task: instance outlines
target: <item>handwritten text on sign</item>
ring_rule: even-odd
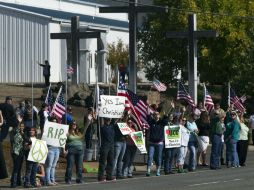
[[[126,123],[117,123],[118,126],[122,134],[123,135],[127,135],[131,133],[132,131],[128,126]]]
[[[32,161],[37,163],[41,163],[44,164],[46,160],[48,151],[47,145],[45,141],[34,138],[31,138],[32,144],[31,148],[29,152],[28,159],[26,160]]]
[[[117,96],[110,96],[102,95],[100,96],[101,100],[101,105],[99,109],[99,115],[100,117],[113,118],[121,118],[122,115],[124,111],[125,107],[125,97]]]
[[[42,140],[45,140],[49,146],[50,145],[57,147],[64,147],[66,143],[67,136],[65,135],[68,133],[69,127],[68,125],[59,124],[54,122],[47,122],[49,121],[45,122],[43,135],[42,136]]]

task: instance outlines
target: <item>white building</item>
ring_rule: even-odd
[[[106,6],[96,3],[91,3],[99,1],[63,0],[0,0],[0,83],[28,83],[32,81],[40,83],[44,81],[42,74],[42,69],[37,63],[41,63],[45,60],[49,60],[51,67],[51,82],[65,81],[66,77],[66,66],[68,61],[66,40],[50,40],[50,33],[54,33],[70,31],[70,19],[74,16],[80,16],[81,25],[83,29],[105,30],[107,43],[117,42],[120,38],[124,43],[128,44],[128,19],[127,14],[115,13],[111,14],[99,13],[99,6]],[[82,39],[80,42],[80,57],[79,82],[95,83],[95,68],[97,52],[97,39]],[[105,63],[104,67],[105,72],[104,83],[107,78],[107,67]],[[106,51],[102,51],[99,53],[106,53]]]

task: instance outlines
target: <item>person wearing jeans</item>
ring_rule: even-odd
[[[132,164],[134,160],[137,150],[137,148],[135,144],[129,135],[128,137],[127,135],[126,145],[127,143],[125,154],[123,158],[123,167],[122,171],[123,173],[123,177],[125,178],[127,177],[132,178]],[[138,129],[134,122],[130,119],[128,119],[127,124],[132,131],[133,132],[138,131]]]
[[[60,149],[61,148],[48,145],[48,153],[45,165],[46,174],[45,179],[46,177],[46,185],[51,186],[58,184],[55,181],[55,168],[57,164],[59,157],[60,153]],[[57,119],[55,117],[51,117],[50,120],[52,122],[57,122]]]
[[[167,118],[160,119],[160,113],[157,111],[155,111],[153,117],[150,115],[148,115],[148,123],[150,127],[149,151],[147,165],[147,171],[146,176],[150,176],[151,168],[151,166],[153,161],[154,153],[156,160],[155,158],[157,168],[156,175],[156,176],[160,176],[161,163],[162,159],[162,153],[164,145],[164,128],[167,124],[168,122]]]
[[[237,114],[235,111],[231,111],[232,122],[228,124],[225,133],[226,151],[226,158],[227,166],[230,167],[239,167],[239,160],[237,152],[237,143],[239,138],[240,124],[237,118]]]
[[[46,178],[46,185],[51,186],[55,185],[57,184],[55,180],[55,168],[57,164],[59,157],[60,153],[60,149],[59,147],[49,146],[48,147],[48,152],[47,159],[45,164]]]
[[[24,145],[26,160],[26,168],[25,177],[24,186],[25,188],[36,187],[36,176],[38,164],[35,162],[27,160],[29,153],[30,150],[32,145],[32,141],[31,138],[36,138],[36,128],[33,128],[33,127],[29,129],[29,136],[24,141]]]
[[[114,124],[112,123],[110,118],[104,118],[104,124],[101,128],[101,139],[100,156],[99,160],[98,177],[98,181],[101,182],[105,181],[106,180],[111,181],[116,179],[111,175],[113,174],[114,160],[114,143],[115,133]],[[104,174],[106,168],[106,179],[104,178]]]
[[[114,165],[113,172],[117,179],[122,179],[123,177],[122,169],[123,163],[123,159],[126,149],[126,139],[127,137],[122,134],[118,126],[116,124],[114,127],[115,132],[114,145]],[[127,121],[128,116],[128,112],[124,112],[123,116],[118,122],[126,123]]]
[[[195,171],[196,167],[196,155],[197,139],[196,134],[198,131],[197,124],[196,126],[195,119],[198,117],[194,114],[196,113],[192,113],[190,118],[186,125],[188,130],[190,131],[190,138],[188,144],[189,154],[189,158],[188,169],[190,172]]]
[[[220,168],[220,159],[222,143],[222,135],[224,131],[224,124],[225,114],[221,114],[220,116],[219,114],[219,120],[218,122],[213,124],[212,127],[211,133],[212,141],[211,155],[210,160],[210,169],[211,169],[215,170]]]
[[[76,183],[83,183],[82,179],[82,175],[83,153],[83,139],[84,135],[81,134],[78,129],[75,121],[74,121],[70,123],[69,128],[69,132],[67,136],[66,148],[67,152],[67,166],[65,176],[65,181],[67,184],[71,184],[72,174],[72,170],[74,162],[76,166]]]

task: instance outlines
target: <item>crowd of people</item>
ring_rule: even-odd
[[[146,177],[152,175],[154,160],[156,167],[156,176],[160,176],[163,168],[166,175],[175,173],[174,166],[178,173],[194,172],[198,166],[209,167],[213,170],[220,169],[222,164],[228,167],[237,167],[246,166],[246,159],[249,141],[248,138],[249,129],[254,130],[254,116],[251,116],[247,126],[243,115],[232,108],[225,111],[221,109],[219,103],[215,104],[214,109],[209,113],[204,108],[201,103],[195,110],[187,111],[183,105],[180,109],[162,110],[155,105],[151,105],[152,109],[148,109],[147,119],[149,127],[145,132],[146,145],[148,152]],[[25,101],[20,103],[19,107],[14,108],[12,104],[12,98],[7,96],[5,103],[0,104],[0,119],[1,131],[0,135],[1,149],[3,140],[5,140],[11,127],[12,129],[10,133],[11,153],[13,164],[11,179],[11,187],[14,188],[23,184],[25,188],[33,187],[37,187],[42,185],[53,186],[57,185],[55,176],[57,163],[61,152],[66,158],[67,162],[65,176],[65,181],[68,185],[72,183],[72,171],[74,164],[76,168],[76,183],[82,183],[83,179],[82,175],[84,151],[85,148],[91,148],[91,131],[94,131],[95,113],[93,108],[88,108],[84,118],[84,123],[83,130],[80,130],[72,115],[72,108],[68,105],[67,112],[63,115],[61,120],[49,114],[48,105],[43,103],[39,112],[37,113],[29,101]],[[133,177],[133,163],[138,149],[135,144],[130,135],[123,135],[117,125],[117,122],[126,123],[130,130],[134,132],[140,129],[135,123],[129,111],[125,111],[122,117],[118,119],[104,118],[98,133],[100,141],[98,176],[98,181],[109,181]],[[41,138],[44,128],[44,123],[47,121],[65,124],[69,125],[69,129],[65,148],[59,148],[48,144],[48,153],[46,161],[44,165],[31,161],[27,159],[32,143],[32,138]],[[172,148],[165,148],[164,141],[165,137],[164,130],[165,126],[171,126],[176,125],[180,127],[181,139],[181,146]],[[7,177],[4,170],[4,159],[0,153],[1,175]],[[209,144],[211,144],[211,154],[207,156],[207,149]],[[25,173],[23,177],[21,172],[24,165],[25,167]],[[206,160],[210,155],[210,163]],[[22,164],[24,160],[27,164]],[[36,133],[40,130],[40,134]]]

